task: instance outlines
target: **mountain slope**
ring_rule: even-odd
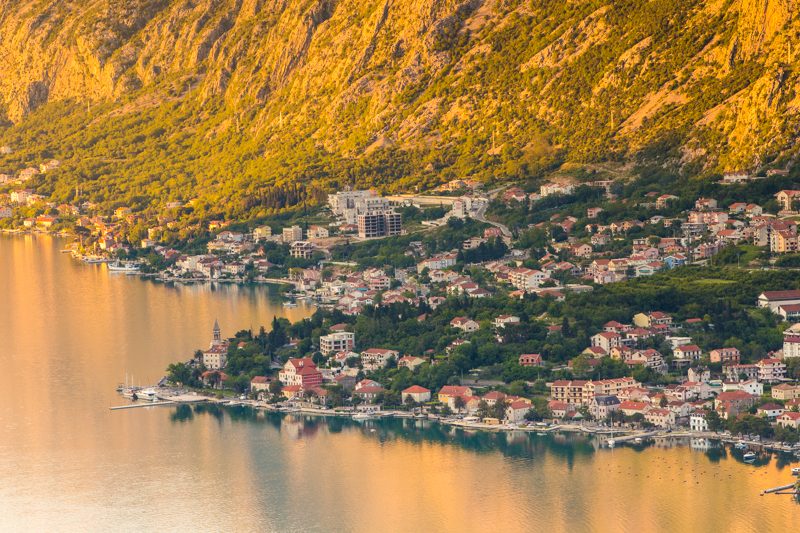
[[[101,201],[133,198],[141,204],[200,193],[210,209],[237,200],[235,212],[265,207],[265,187],[279,183],[384,184],[391,188],[434,184],[456,176],[498,177],[526,175],[564,160],[583,162],[669,156],[711,170],[755,169],[778,158],[780,164],[792,157],[798,122],[797,62],[800,28],[794,3],[788,0],[526,0],[179,0],[91,1],[11,0],[0,6],[0,114],[9,124],[0,139],[16,151],[0,163],[0,171],[13,170],[44,156],[65,161],[56,177],[40,178],[39,186],[67,200],[79,184],[83,193]]]

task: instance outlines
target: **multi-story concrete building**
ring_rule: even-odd
[[[382,211],[380,212],[370,212],[358,215],[357,220],[358,232],[359,238],[374,238],[378,237],[400,235],[402,231],[402,220],[401,215],[392,211]]]
[[[353,349],[355,345],[355,333],[342,331],[328,334],[320,337],[320,352],[325,356],[342,351],[349,351]]]

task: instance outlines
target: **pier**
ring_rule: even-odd
[[[761,495],[771,494],[782,495],[796,495],[800,494],[798,487],[799,483],[793,483],[786,485],[782,486],[768,489],[762,491]]]
[[[134,403],[126,405],[117,406],[113,406],[109,407],[110,411],[119,410],[139,408],[157,406],[174,405],[178,402],[172,401],[156,401],[158,402],[138,403]]]

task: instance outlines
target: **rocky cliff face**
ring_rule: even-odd
[[[511,173],[549,159],[597,160],[626,158],[664,143],[680,145],[684,162],[699,158],[707,168],[744,169],[792,156],[800,98],[797,94],[800,30],[796,4],[790,0],[537,0],[62,0],[8,0],[0,6],[0,114],[20,129],[43,106],[72,101],[96,110],[91,123],[113,128],[121,116],[157,109],[161,115],[182,114],[172,127],[187,128],[212,144],[239,134],[248,136],[248,157],[288,160],[373,159],[386,150],[414,156],[402,171],[415,174],[480,172]],[[186,126],[186,115],[208,119],[214,127]]]

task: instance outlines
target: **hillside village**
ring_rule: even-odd
[[[415,378],[447,360],[434,354],[413,355],[382,346],[360,346],[352,324],[340,323],[327,326],[303,355],[273,358],[269,374],[235,380],[227,373],[228,357],[238,358],[237,351],[247,351],[258,341],[245,331],[232,340],[222,340],[216,324],[210,349],[199,352],[184,368],[171,367],[172,379],[189,379],[189,368],[202,385],[215,389],[234,388],[251,394],[256,399],[291,408],[305,406],[375,413],[385,409],[404,409],[417,413],[480,424],[502,424],[513,427],[546,421],[556,424],[613,424],[629,427],[672,429],[683,428],[700,434],[729,428],[793,443],[800,437],[800,382],[800,322],[785,328],[781,348],[752,363],[744,362],[739,348],[723,345],[706,351],[693,343],[692,333],[698,331],[699,318],[676,322],[669,313],[653,311],[634,314],[629,323],[608,321],[579,355],[559,370],[540,353],[520,353],[514,364],[531,371],[544,370],[551,376],[577,374],[579,362],[592,367],[611,361],[634,372],[629,376],[601,379],[555,379],[542,384],[532,381],[503,386],[478,382],[442,385],[432,390],[430,378]],[[454,317],[447,326],[460,340],[447,346],[446,353],[466,344],[481,328],[487,328],[502,342],[504,329],[520,325],[520,316],[498,315],[493,321],[482,324],[466,317]],[[763,292],[753,304],[778,316],[800,305],[800,290]],[[298,354],[304,339],[286,338],[281,354]],[[655,339],[666,353],[645,345]],[[282,326],[273,324],[281,336]]]
[[[53,206],[30,190],[15,188],[1,200],[7,228],[75,232],[74,256],[89,261],[128,261],[136,270],[165,281],[261,281],[290,283],[289,303],[302,297],[317,303],[326,318],[340,317],[340,321],[271,349],[269,371],[251,376],[227,364],[237,350],[252,351],[253,337],[231,344],[220,339],[190,365],[193,383],[259,393],[264,400],[339,406],[358,404],[394,407],[410,406],[432,413],[454,414],[515,424],[531,420],[593,421],[616,420],[648,426],[713,429],[767,405],[772,426],[795,428],[800,331],[790,325],[800,318],[800,297],[794,284],[765,287],[751,307],[770,311],[763,332],[775,346],[756,347],[752,339],[740,339],[733,345],[710,345],[708,332],[719,326],[703,315],[675,317],[663,310],[642,308],[625,320],[609,320],[593,331],[569,332],[576,320],[552,311],[576,298],[591,303],[592,293],[603,287],[695,268],[732,263],[743,272],[755,272],[752,265],[788,273],[798,246],[795,200],[800,190],[780,188],[763,206],[746,198],[722,207],[715,197],[699,196],[691,202],[674,194],[647,193],[632,207],[617,199],[614,182],[605,179],[581,183],[544,182],[533,193],[514,186],[484,191],[480,184],[456,180],[439,189],[440,196],[383,197],[371,190],[333,192],[312,225],[302,216],[282,225],[273,223],[244,227],[216,219],[204,223],[205,239],[166,244],[166,235],[180,227],[179,219],[191,202],[166,204],[155,225],[124,205],[109,215],[94,212],[91,204]],[[352,327],[366,314],[394,313],[396,309],[413,310],[440,343],[417,353],[401,351],[388,342],[363,346]],[[413,381],[416,370],[434,367],[478,373],[490,367],[480,353],[488,340],[501,348],[493,364],[506,366],[494,379],[450,383],[453,374]],[[721,177],[718,187],[733,188],[788,179],[782,172],[763,178],[735,175]],[[487,309],[514,306],[534,309],[539,319],[501,311],[487,318]],[[517,346],[547,346],[547,351],[509,352]],[[608,216],[613,212],[639,214],[637,218]],[[407,369],[398,390],[396,371]],[[478,366],[463,365],[466,356]],[[481,319],[468,310],[481,309]]]

